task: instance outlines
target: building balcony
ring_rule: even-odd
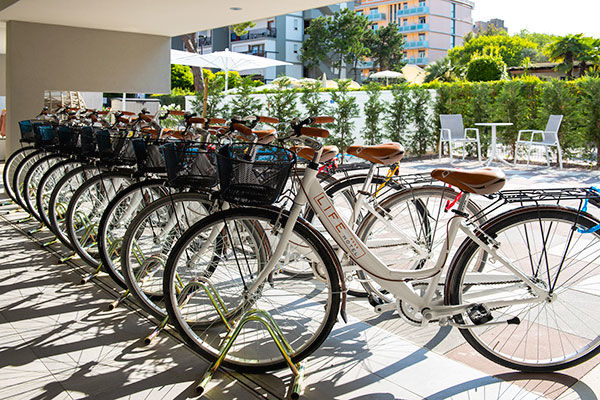
[[[405,42],[404,46],[406,49],[421,48],[426,48],[430,45],[428,45],[428,41],[407,41],[409,42]]]
[[[259,39],[264,38],[276,38],[277,35],[276,28],[265,28],[259,29],[249,30],[247,34],[239,36],[232,32],[231,35],[231,41],[234,42]]]
[[[405,16],[418,15],[425,14],[429,14],[429,7],[425,6],[418,6],[420,7],[415,7],[402,9],[397,11],[397,15],[398,17]]]
[[[211,46],[212,44],[212,37],[210,37],[200,36],[198,39],[198,44],[202,46]]]
[[[386,14],[384,13],[372,13],[367,15],[368,19],[370,22],[383,21],[386,19]]]
[[[420,24],[403,25],[398,27],[399,32],[412,32],[425,31],[429,29],[429,25],[425,23],[418,23]]]
[[[373,61],[359,61],[357,64],[357,68],[360,69],[369,69],[373,68]]]
[[[420,57],[416,58],[405,58],[404,61],[411,65],[423,65],[428,64],[428,58],[426,57]]]

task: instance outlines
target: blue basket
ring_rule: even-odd
[[[32,143],[35,141],[32,122],[29,120],[22,120],[24,121],[19,121],[19,125],[21,134],[21,141],[24,142],[28,143]]]

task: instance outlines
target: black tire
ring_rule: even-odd
[[[97,230],[100,218],[109,202],[121,189],[130,186],[133,181],[130,173],[105,172],[90,178],[77,189],[70,200],[66,215],[65,226],[69,240],[78,255],[93,268],[99,267],[100,260],[97,243]]]
[[[117,194],[109,203],[102,215],[99,225],[97,242],[100,262],[104,271],[122,288],[126,290],[127,286],[120,271],[120,244],[129,225],[135,215],[153,201],[168,194],[164,186],[165,182],[164,179],[149,179],[129,186]],[[140,191],[142,192],[142,202],[139,207],[132,215],[128,216],[122,214],[116,215],[121,204],[128,199],[132,195]],[[114,218],[118,218],[116,226]]]
[[[47,171],[41,179],[38,188],[36,196],[36,210],[41,219],[43,224],[53,233],[55,234],[51,223],[50,223],[48,206],[49,200],[53,190],[62,177],[74,168],[81,166],[82,165],[78,162],[70,160],[65,160],[54,165]]]
[[[195,223],[209,214],[214,206],[214,202],[210,200],[206,194],[198,193],[178,193],[157,199],[146,207],[131,221],[123,238],[120,261],[121,265],[121,279],[125,280],[126,286],[144,309],[161,321],[166,315],[162,287],[164,271],[164,264],[168,256],[179,237]],[[176,216],[177,227],[173,226],[169,231],[169,235],[165,237],[160,225],[161,216]],[[141,286],[139,277],[148,268],[152,269],[151,273],[146,274],[144,281]],[[134,241],[138,253],[132,256]],[[146,231],[150,236],[142,236]],[[185,212],[179,213],[180,208]]]
[[[270,257],[270,238],[276,235],[272,228],[284,226],[287,220],[287,213],[271,208],[244,208],[224,211],[212,215],[195,224],[178,240],[167,261],[163,290],[165,294],[169,318],[191,348],[211,360],[215,360],[228,331],[217,315],[213,305],[194,296],[205,293],[203,289],[196,290],[191,298],[179,308],[175,286],[175,275],[180,288],[189,286],[187,278],[197,280],[196,274],[207,277],[218,292],[221,300],[226,308],[225,317],[237,320],[249,308],[266,310],[272,317],[293,349],[291,356],[292,362],[298,362],[316,351],[327,337],[334,325],[340,306],[340,284],[332,249],[321,235],[301,219],[296,223],[291,241],[298,243],[299,254],[298,261],[307,263],[307,267],[316,271],[312,278],[296,277],[278,273],[278,267],[269,275],[268,281],[259,286],[258,292],[248,302],[238,286],[249,286],[250,282],[265,265]],[[260,373],[285,367],[286,363],[262,326],[252,322],[243,328],[242,332],[225,357],[222,366],[242,372]],[[225,247],[210,243],[217,252],[227,249],[228,258],[215,265],[214,256],[223,257],[227,254],[217,254],[203,247],[195,247],[194,241],[205,231],[214,233],[213,228],[219,234],[214,238],[228,238]],[[202,255],[194,252],[191,259],[187,257],[195,249],[207,250],[207,264],[196,263]],[[240,267],[236,268],[235,258],[228,253],[236,253],[241,246]],[[200,319],[191,320],[189,314],[184,315],[193,305],[194,316],[201,315]],[[228,260],[233,262],[231,270],[228,269]],[[246,249],[253,244],[260,247]],[[227,273],[238,275],[235,279]],[[237,242],[234,235],[240,238]],[[195,266],[201,269],[194,271]]]
[[[24,198],[26,209],[32,216],[40,222],[44,222],[39,214],[36,205],[36,199],[41,179],[52,166],[61,161],[64,158],[55,154],[51,154],[43,157],[36,162],[29,170],[24,178],[24,182],[22,196]]]
[[[12,153],[5,163],[3,171],[3,182],[5,191],[12,201],[17,202],[13,187],[12,188],[14,174],[18,165],[27,155],[36,151],[35,147],[31,146],[27,146],[19,149]]]
[[[61,178],[54,188],[50,197],[48,208],[48,216],[50,223],[51,229],[59,240],[64,245],[70,250],[74,250],[64,226],[64,221],[70,201],[73,195],[80,186],[93,176],[101,172],[94,166],[81,166],[70,171]]]
[[[16,203],[20,206],[27,211],[24,198],[23,199],[22,193],[24,182],[25,177],[30,168],[35,164],[35,162],[47,154],[43,151],[38,150],[34,152],[29,154],[24,158],[21,161],[16,167],[14,175],[12,179],[12,188]]]
[[[577,228],[589,229],[599,225],[600,221],[587,214],[559,206],[535,206],[516,209],[497,216],[481,227],[486,234],[497,241],[499,254],[507,259],[541,289],[557,296],[539,299],[535,302],[495,308],[490,311],[495,321],[504,321],[517,316],[521,321],[517,324],[486,325],[459,330],[470,345],[488,359],[506,367],[527,372],[548,372],[573,367],[600,353],[600,324],[597,312],[600,307],[599,286],[600,264],[597,256],[600,245],[600,232],[580,233]],[[478,253],[484,252],[470,238],[462,243],[451,264],[446,284],[445,300],[447,304],[486,303],[485,295],[493,295],[487,301],[522,300],[534,299],[532,290],[522,280],[492,257],[487,257],[485,265],[481,266]],[[466,314],[455,316],[455,321],[460,324],[472,322]],[[486,277],[477,279],[476,272],[493,274]],[[493,282],[492,276],[507,277]]]

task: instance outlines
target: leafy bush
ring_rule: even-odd
[[[324,115],[329,113],[329,109],[327,105],[327,101],[318,94],[322,88],[322,82],[319,80],[317,80],[304,85],[300,97],[300,102],[305,109],[307,116],[315,116]]]
[[[349,80],[338,80],[338,90],[331,93],[331,99],[334,104],[332,108],[333,114],[335,121],[332,125],[332,134],[326,139],[327,143],[336,145],[342,154],[342,161],[343,163],[345,150],[353,143],[354,139],[353,133],[354,123],[352,119],[359,116],[359,109],[356,103],[356,97],[350,96],[348,90]]]
[[[597,153],[596,155],[597,167],[600,167],[600,78],[584,78],[578,82],[582,97],[580,105],[582,112],[582,116],[585,135],[588,140],[595,145]]]
[[[410,122],[410,116],[409,111],[411,107],[410,89],[408,84],[398,84],[391,87],[393,99],[390,103],[386,104],[387,111],[384,124],[387,139],[397,142],[404,143],[407,139],[404,134]]]
[[[411,113],[412,120],[416,129],[414,134],[410,138],[408,145],[410,150],[412,153],[420,156],[425,154],[430,147],[435,141],[434,137],[431,134],[431,122],[429,118],[428,108],[431,98],[430,94],[428,90],[420,87],[415,87],[412,91],[413,98],[412,101]]]
[[[267,95],[267,113],[269,116],[278,118],[280,122],[277,126],[277,130],[283,130],[291,119],[297,116],[297,112],[296,108],[297,102],[297,95],[290,87],[290,80],[287,78],[283,78],[274,83],[277,87],[277,91],[271,94]]]
[[[381,99],[381,85],[375,83],[371,83],[365,86],[368,96],[368,100],[364,105],[363,112],[366,118],[366,126],[363,137],[368,145],[380,144],[384,135],[381,126],[381,116],[385,109],[385,104]]]
[[[250,95],[252,92],[252,88],[255,87],[251,76],[242,77],[235,94],[232,100],[229,104],[229,109],[227,114],[229,119],[234,116],[241,117],[260,114],[264,106],[259,99]]]
[[[499,57],[487,54],[489,55],[480,55],[476,56],[468,63],[466,73],[466,79],[472,82],[493,81],[502,79],[506,74],[506,64]]]

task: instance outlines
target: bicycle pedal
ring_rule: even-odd
[[[474,325],[480,325],[488,322],[493,319],[491,312],[485,305],[481,304],[477,304],[467,309],[467,313]]]
[[[370,305],[374,307],[380,306],[384,304],[385,303],[382,299],[377,296],[370,294],[372,295],[368,295],[368,300]]]

